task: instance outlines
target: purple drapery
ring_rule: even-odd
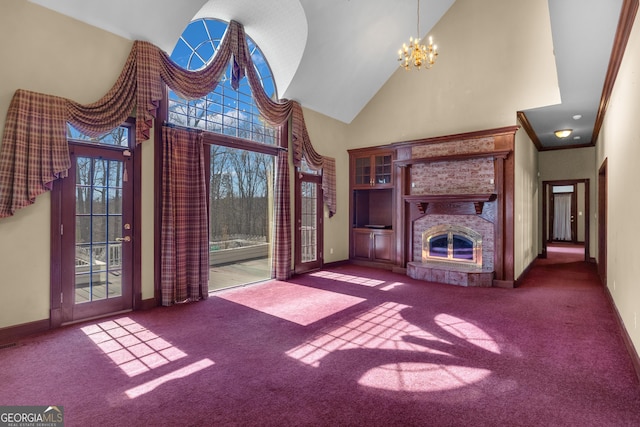
[[[182,129],[174,129],[163,125],[162,134],[163,157],[162,176],[161,285],[162,306],[208,298],[209,258],[208,217],[206,184],[207,174],[205,168],[205,154],[206,150],[202,141],[201,132]]]

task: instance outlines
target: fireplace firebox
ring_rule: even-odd
[[[482,238],[481,234],[467,227],[456,225],[438,225],[424,231],[422,237],[422,263],[457,263],[482,268]]]

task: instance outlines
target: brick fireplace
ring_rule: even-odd
[[[444,137],[408,144],[395,162],[402,184],[398,202],[403,207],[397,220],[402,226],[402,245],[407,274],[413,278],[463,286],[490,286],[513,287],[513,235],[505,230],[513,230],[513,143],[516,127],[503,129]]]

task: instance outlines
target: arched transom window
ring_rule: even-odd
[[[179,125],[203,129],[209,131],[271,145],[276,144],[276,134],[275,129],[263,120],[254,101],[247,79],[243,78],[237,91],[231,87],[230,65],[214,91],[200,99],[188,101],[181,98],[171,91],[169,95],[169,122]],[[172,60],[184,68],[190,70],[198,70],[210,63],[216,53],[228,24],[217,19],[198,19],[189,24],[178,41],[171,55]],[[266,94],[272,98],[276,98],[276,90],[271,71],[261,51],[251,39],[246,37],[252,60]]]

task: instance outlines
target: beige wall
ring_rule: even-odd
[[[429,71],[407,72],[399,68],[349,126],[349,148],[362,147],[516,125],[516,111],[560,102],[551,34],[547,0],[512,1],[508,0],[457,0],[432,31],[440,52],[436,65]]]
[[[349,233],[349,158],[345,147],[349,144],[346,138],[346,124],[311,110],[304,109],[305,122],[314,148],[319,154],[336,158],[336,193],[337,201],[336,214],[332,217],[328,218],[328,211],[325,206],[324,223],[324,262],[328,263],[348,259],[349,255],[348,239]]]
[[[538,153],[538,159],[540,175],[539,182],[540,186],[539,199],[540,203],[539,220],[539,226],[541,230],[543,217],[542,212],[542,199],[543,195],[542,182],[547,181],[579,179],[589,179],[589,221],[590,257],[596,257],[597,251],[597,201],[596,197],[597,177],[597,172],[594,168],[596,151],[595,147],[588,147],[577,149],[543,151]],[[580,221],[584,221],[584,212],[583,217]],[[542,245],[541,239],[539,244]]]
[[[539,231],[538,222],[539,185],[537,176],[538,172],[538,162],[537,149],[522,127],[516,134],[515,145],[515,176],[514,191],[515,195],[514,206],[514,275],[517,280],[523,272],[535,259],[540,251],[538,235]]]
[[[19,88],[66,97],[84,103],[94,102],[105,94],[118,77],[131,48],[131,42],[60,15],[26,1],[11,0],[2,2],[0,17],[0,55],[4,62],[0,72],[0,129],[4,129],[5,116],[13,93]],[[38,198],[35,204],[17,212],[14,217],[0,219],[0,328],[49,318],[50,220],[50,198],[48,193]],[[146,274],[145,283],[150,278]]]
[[[640,14],[636,19],[616,81],[597,145],[597,152],[592,166],[595,174],[603,161],[607,158],[608,178],[607,267],[607,285],[622,319],[636,349],[640,351],[640,272],[640,250],[637,243],[640,239],[640,226],[638,220],[640,209],[640,193],[637,186],[640,181],[640,135],[637,130],[640,113],[640,84],[638,80],[638,73],[640,69]]]

